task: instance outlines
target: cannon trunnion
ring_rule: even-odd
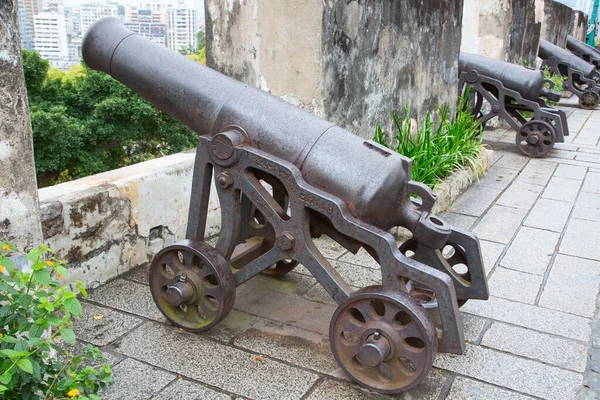
[[[83,43],[83,56],[89,67],[104,71],[199,134],[186,240],[162,249],[153,260],[149,276],[152,295],[158,307],[170,322],[192,332],[206,332],[228,314],[235,302],[235,288],[258,274],[280,277],[302,263],[339,305],[329,326],[332,353],[344,371],[360,385],[385,393],[397,393],[416,387],[427,375],[437,351],[459,354],[466,349],[459,306],[470,299],[488,299],[488,290],[479,244],[474,234],[451,226],[430,212],[436,197],[427,186],[411,180],[411,161],[266,93],[229,78],[130,32],[117,19],[105,18],[91,27]],[[381,284],[354,291],[317,248],[312,240],[325,234],[353,253],[365,249],[381,266]],[[216,189],[221,209],[221,232],[214,248],[204,242],[210,192]],[[399,225],[410,231],[413,237],[399,248],[388,229]]]
[[[552,91],[554,84],[550,81],[544,79],[542,71],[528,68],[468,53],[461,53],[459,60],[460,75],[459,88],[461,94],[469,93],[468,101],[472,112],[483,125],[494,117],[503,118],[516,132],[515,140],[518,148],[522,153],[531,157],[541,157],[546,155],[553,147],[556,142],[564,142],[564,136],[568,135],[567,117],[563,111],[547,106],[545,100],[559,101],[561,94]],[[488,103],[489,107],[484,107],[484,101]]]
[[[558,75],[564,77],[563,90],[572,92],[578,97],[580,106],[585,109],[594,109],[600,102],[600,88],[598,84],[600,73],[596,71],[595,66],[574,54],[562,48],[542,39],[539,47],[538,56],[543,60],[543,66],[547,66],[553,75]]]

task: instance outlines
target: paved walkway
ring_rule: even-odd
[[[490,171],[458,200],[444,216],[451,223],[473,230],[480,239],[488,273],[491,296],[489,301],[469,301],[463,308],[467,348],[464,356],[438,355],[431,374],[420,387],[397,398],[412,399],[600,399],[600,330],[595,319],[600,278],[600,110],[592,112],[566,106],[572,135],[546,159],[530,159],[517,153],[513,131],[495,130],[484,135],[496,153]],[[346,379],[330,353],[327,331],[335,306],[315,280],[301,267],[279,281],[258,276],[238,289],[234,311],[207,335],[188,334],[168,325],[153,303],[147,283],[147,269],[142,268],[93,291],[84,304],[83,318],[76,324],[78,338],[101,347],[114,367],[114,384],[105,396],[112,399],[228,399],[232,398],[275,399],[375,399],[383,396],[361,390]],[[378,267],[365,252],[354,256],[332,242],[319,241],[321,250],[352,285],[358,287],[380,283]]]

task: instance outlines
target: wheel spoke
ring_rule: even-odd
[[[423,333],[414,320],[402,329],[400,331],[402,334],[404,338],[416,337],[417,338],[423,340]]]

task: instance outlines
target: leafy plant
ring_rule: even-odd
[[[396,140],[397,144],[393,145],[387,139],[388,135],[378,123],[374,141],[412,159],[412,166],[413,180],[422,182],[433,188],[443,179],[450,175],[453,171],[468,165],[480,170],[482,167],[478,157],[481,151],[482,127],[469,110],[468,103],[468,93],[459,99],[456,116],[452,119],[450,107],[446,105],[437,107],[439,122],[435,128],[431,111],[427,112],[424,121],[420,124],[411,118],[411,105],[405,106],[401,115],[392,112],[392,116],[396,129]]]
[[[23,50],[22,54],[32,121],[34,152],[38,183],[42,187],[129,165],[156,157],[171,154],[194,147],[197,142],[197,135],[185,126],[140,97],[122,84],[107,75],[83,66],[76,66],[66,73],[49,67],[48,63],[35,52]]]
[[[554,84],[553,91],[557,92],[562,94],[564,90],[563,87],[564,78],[559,74],[553,74],[548,66],[544,66],[543,69],[544,79],[551,80]],[[547,104],[553,106],[558,105],[558,102],[555,102],[548,99]]]
[[[66,398],[98,400],[97,392],[111,382],[112,372],[108,364],[98,367],[92,366],[103,359],[99,349],[88,345],[81,354],[76,355],[62,349],[58,343],[76,344],[75,332],[70,328],[74,317],[80,317],[82,308],[77,296],[77,292],[87,296],[83,283],[75,282],[76,292],[58,283],[67,273],[64,262],[52,257],[53,251],[44,245],[32,250],[26,255],[20,253],[13,244],[0,242],[0,397],[10,399],[62,399]],[[19,260],[30,266],[30,273],[17,268],[14,260]]]

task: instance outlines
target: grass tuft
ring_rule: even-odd
[[[389,135],[382,129],[380,124],[377,125],[374,141],[391,149],[413,160],[412,168],[413,180],[425,183],[433,189],[439,182],[447,177],[454,171],[468,166],[483,172],[483,167],[478,157],[482,148],[482,126],[469,111],[468,100],[468,92],[458,100],[457,112],[455,118],[451,118],[451,109],[446,105],[437,107],[439,118],[439,124],[434,127],[431,111],[427,112],[424,120],[420,125],[411,119],[411,106],[405,106],[401,115],[392,112],[392,117],[395,123],[397,144],[393,147],[387,139]],[[413,124],[417,124],[414,130]]]

